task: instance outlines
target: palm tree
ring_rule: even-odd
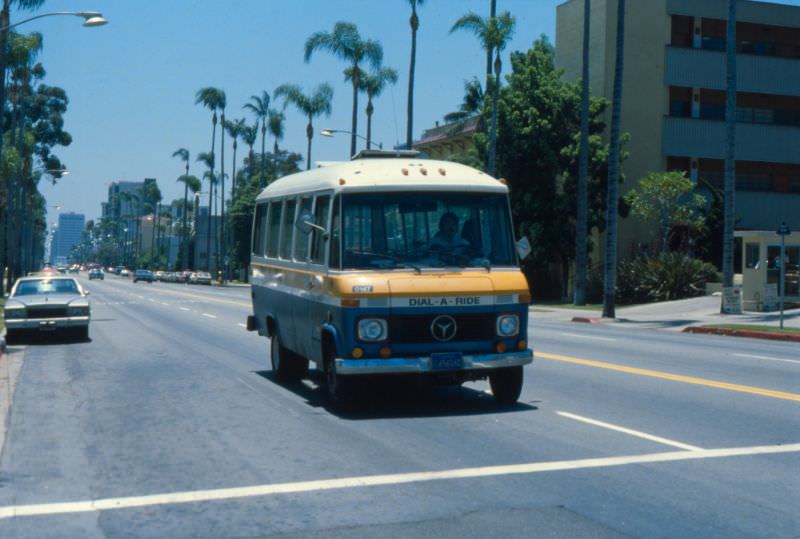
[[[242,134],[242,128],[244,128],[246,124],[246,120],[242,118],[240,119],[226,122],[225,127],[229,135],[232,139],[233,153],[232,174],[231,199],[233,199],[237,190],[236,181],[236,155],[238,144],[238,140]]]
[[[270,132],[274,138],[273,155],[273,167],[274,171],[273,175],[276,180],[278,176],[278,168],[279,150],[278,141],[284,137],[284,130],[285,114],[274,109],[270,109],[269,114],[268,126]]]
[[[411,149],[413,138],[413,97],[415,73],[416,49],[416,36],[419,26],[419,19],[417,15],[416,7],[423,4],[425,0],[407,0],[411,6],[412,10],[412,14],[409,21],[412,33],[411,48],[411,54],[409,72],[407,116],[406,148]]]
[[[224,139],[225,131],[224,126],[226,122],[225,118],[226,96],[223,90],[219,90],[220,94],[221,124],[223,127],[221,130],[221,143],[220,148],[221,154],[219,179],[221,182],[220,191],[221,189],[221,197],[219,211],[221,218],[220,226],[215,229],[215,237],[218,245],[217,252],[217,257],[216,268],[219,269],[219,257],[224,255],[226,246],[224,234],[225,226],[225,181],[226,175],[224,171],[224,149],[225,151]],[[215,189],[219,188],[215,185]]]
[[[252,103],[245,104],[243,108],[245,108],[253,112],[254,116],[261,122],[261,135],[262,139],[261,150],[261,173],[262,177],[265,177],[265,141],[267,126],[267,119],[269,112],[270,96],[266,91],[262,91],[262,96],[251,95]],[[262,183],[266,181],[263,178]]]
[[[193,194],[199,192],[201,188],[201,181],[195,176],[188,174],[188,164],[187,167],[187,173],[179,177],[177,181],[184,184],[184,201],[182,241],[183,267],[184,270],[189,267],[188,248],[188,225],[187,221],[188,217],[188,192],[191,190]]]
[[[360,64],[365,61],[369,62],[374,69],[379,69],[383,55],[382,47],[378,42],[371,40],[363,40],[358,32],[356,24],[341,21],[336,23],[332,33],[317,32],[308,38],[305,44],[305,61],[309,63],[312,53],[316,50],[326,50],[332,54],[349,63],[353,71],[352,79],[353,91],[352,121],[351,132],[351,145],[350,150],[351,156],[356,154],[357,120],[357,114],[359,83],[361,72]]]
[[[488,169],[490,175],[495,175],[495,160],[497,121],[497,99],[500,82],[501,64],[500,53],[507,45],[513,35],[515,24],[515,18],[507,11],[496,17],[483,18],[472,12],[459,18],[450,29],[451,34],[457,30],[467,30],[474,34],[480,41],[484,49],[495,51],[494,67],[495,81],[491,84],[492,98],[492,121],[489,152]]]
[[[174,152],[173,151],[172,157],[179,157],[185,164],[185,174],[179,177],[177,181],[184,183],[184,194],[183,215],[181,247],[183,255],[183,265],[185,270],[188,264],[187,236],[188,189],[188,183],[181,179],[189,177],[189,170],[190,152],[184,148],[180,148]]]
[[[368,97],[368,101],[366,109],[367,119],[367,149],[371,149],[371,121],[374,110],[373,103],[373,98],[379,97],[385,87],[389,83],[393,84],[397,82],[398,75],[396,70],[387,67],[381,68],[372,73],[363,73],[360,82],[360,89],[366,93]],[[351,80],[353,73],[352,69],[348,69],[345,73],[346,80]]]
[[[311,147],[313,135],[313,118],[322,114],[330,115],[331,111],[331,103],[333,95],[333,89],[328,83],[321,83],[312,94],[308,95],[304,94],[299,86],[294,84],[284,84],[278,87],[274,93],[274,97],[284,97],[284,109],[290,102],[299,110],[308,117],[307,132],[308,143],[307,152],[307,170],[310,169],[311,159]]]
[[[211,232],[213,196],[214,187],[216,183],[213,165],[214,163],[214,158],[213,153],[207,153],[203,152],[197,156],[196,161],[201,162],[208,166],[208,170],[204,173],[203,178],[209,180],[209,190],[207,226],[206,235],[207,235],[206,242],[207,254],[206,270],[210,272],[211,270],[211,258],[210,254],[211,240]]]
[[[492,58],[493,48],[489,47],[491,48],[487,48],[486,55],[486,90],[488,91],[489,87],[491,83],[492,65]],[[496,17],[496,0],[491,0],[490,5],[490,17]]]
[[[465,92],[463,100],[458,110],[447,114],[444,117],[445,122],[456,122],[470,117],[479,112],[483,106],[484,98],[484,93],[479,81],[475,77],[473,80],[465,82],[464,90]]]
[[[612,104],[611,133],[608,173],[606,220],[606,233],[604,271],[604,286],[603,317],[615,318],[616,267],[617,263],[617,224],[618,202],[618,188],[620,173],[620,120],[622,96],[622,84],[624,69],[624,32],[625,0],[618,0],[617,13],[616,46],[616,55]]]
[[[576,249],[575,270],[575,281],[573,301],[575,305],[585,305],[587,262],[588,206],[588,155],[589,133],[589,49],[590,27],[590,0],[584,0],[584,17],[583,40],[581,112],[581,132],[579,158],[579,167],[577,187]]]
[[[257,139],[258,133],[258,122],[252,126],[243,126],[241,136],[244,143],[249,147],[248,160],[248,176],[249,174],[248,182],[251,182],[253,177],[253,169],[254,156],[253,147]]]
[[[726,140],[724,192],[723,245],[722,269],[723,273],[723,287],[729,288],[733,286],[734,217],[735,199],[735,143],[736,101],[736,24],[737,16],[735,0],[728,0],[728,17],[726,41],[726,112],[725,116],[726,128]],[[723,311],[725,306],[723,301]]]

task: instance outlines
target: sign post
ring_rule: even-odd
[[[780,264],[779,290],[780,298],[779,302],[780,306],[780,328],[784,329],[784,306],[785,284],[785,265],[786,261],[785,256],[785,240],[786,236],[790,235],[791,231],[784,221],[775,233],[781,236],[781,243],[780,256],[779,260]]]

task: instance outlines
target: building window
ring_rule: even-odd
[[[760,243],[747,243],[745,247],[745,267],[749,269],[759,269],[760,251]]]

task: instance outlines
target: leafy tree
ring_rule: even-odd
[[[181,237],[181,242],[182,264],[184,268],[188,267],[188,248],[187,250],[188,236],[187,218],[188,208],[188,192],[189,186],[185,178],[189,178],[189,172],[190,152],[184,148],[180,148],[174,152],[171,157],[178,157],[185,163],[185,173],[179,177],[177,181],[184,183],[184,190],[183,213]]]
[[[325,50],[349,64],[352,71],[353,100],[352,111],[351,144],[350,153],[355,156],[356,150],[357,124],[358,94],[360,85],[359,80],[362,74],[361,63],[368,62],[375,70],[379,69],[383,56],[382,46],[376,41],[362,39],[355,24],[341,21],[336,23],[332,32],[317,32],[308,38],[305,44],[305,61],[309,62],[314,51],[319,50]]]
[[[299,86],[294,84],[284,84],[278,87],[274,93],[275,97],[284,97],[284,108],[290,103],[307,116],[308,120],[306,131],[308,140],[306,164],[307,164],[307,170],[311,168],[311,147],[313,135],[313,118],[322,114],[330,115],[331,111],[331,104],[333,93],[332,87],[326,83],[321,83],[312,94],[304,94]]]
[[[631,209],[631,214],[647,221],[654,221],[658,223],[661,253],[666,253],[670,231],[677,225],[683,225],[688,226],[690,230],[702,226],[704,219],[702,211],[707,202],[704,196],[695,192],[693,183],[683,172],[673,171],[671,172],[652,172],[639,181],[636,189],[629,192],[625,198]]]
[[[269,110],[268,128],[274,139],[273,156],[279,156],[279,145],[278,147],[279,140],[282,140],[284,136],[285,115],[281,112],[274,109]]]
[[[501,65],[500,52],[506,47],[512,36],[515,28],[515,17],[506,11],[498,17],[492,16],[485,18],[471,12],[458,19],[451,28],[450,33],[460,30],[465,30],[474,34],[479,40],[486,51],[495,51],[494,70],[495,78],[491,86],[492,98],[492,118],[488,164],[488,173],[494,177],[496,169],[495,165],[496,155],[497,121],[497,94],[500,84]],[[489,86],[487,77],[487,91]]]
[[[408,100],[407,109],[407,121],[406,148],[410,149],[413,142],[413,100],[415,77],[416,49],[416,39],[419,26],[419,20],[416,7],[424,4],[424,0],[407,0],[412,9],[412,14],[409,20],[412,34],[411,47],[411,54],[409,68]]]
[[[248,153],[248,182],[253,176],[253,170],[254,156],[253,147],[257,139],[258,133],[258,125],[257,123],[252,126],[244,126],[242,129],[242,139],[249,148]]]
[[[197,91],[195,98],[195,104],[199,104],[212,111],[212,141],[210,153],[204,154],[205,158],[201,160],[198,156],[198,161],[202,161],[206,163],[211,174],[207,176],[211,179],[212,187],[216,185],[214,170],[215,164],[215,156],[214,152],[216,133],[216,127],[218,119],[217,114],[217,109],[224,109],[226,100],[226,96],[222,90],[212,87],[204,87]],[[214,189],[210,187],[209,192],[209,211],[208,218],[209,232],[208,241],[210,242],[211,236],[210,232],[212,208]],[[211,271],[211,256],[208,256],[206,271]],[[208,253],[210,253],[210,244],[209,242]]]

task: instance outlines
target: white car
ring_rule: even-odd
[[[7,342],[12,343],[25,333],[35,336],[45,332],[67,332],[81,340],[89,340],[90,306],[88,294],[74,278],[61,276],[36,276],[20,278],[14,285],[4,307],[4,318],[7,331],[6,338]]]

